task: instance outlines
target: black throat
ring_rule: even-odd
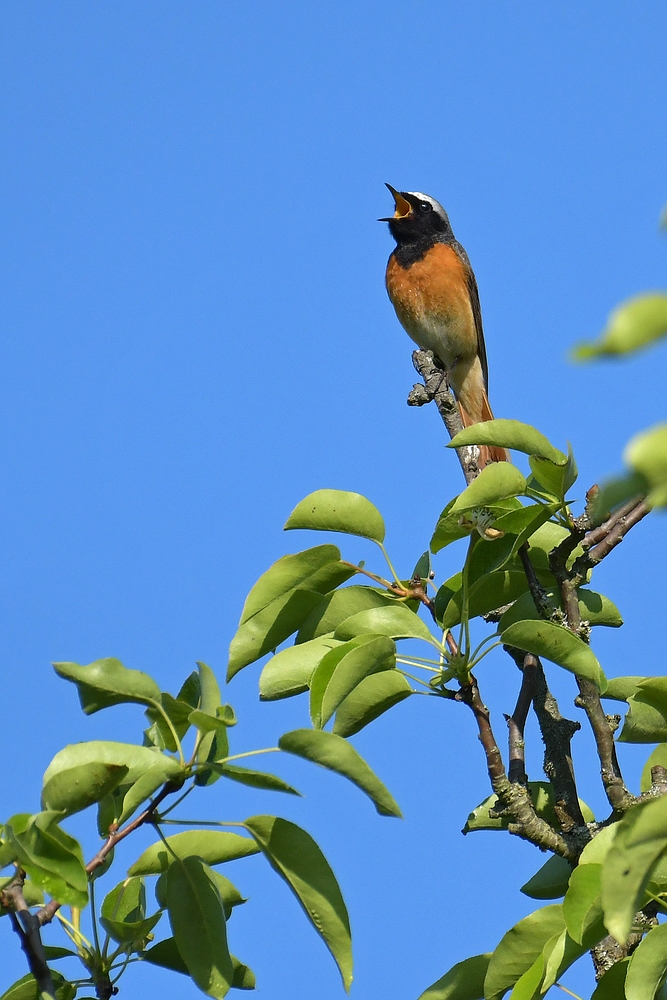
[[[426,253],[435,245],[439,243],[451,244],[454,239],[443,234],[427,234],[416,239],[412,239],[408,242],[399,241],[393,253],[394,258],[401,267],[406,269],[425,257]]]

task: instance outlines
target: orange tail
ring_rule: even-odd
[[[487,465],[492,462],[511,461],[510,455],[507,449],[497,446],[480,445],[478,464],[480,471]],[[494,419],[486,393],[487,392],[483,392],[481,404],[481,420],[477,421],[471,418],[459,401],[459,407],[463,425],[465,427],[473,426],[476,423]]]

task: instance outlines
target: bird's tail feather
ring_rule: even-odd
[[[511,460],[509,453],[505,448],[497,446],[478,445],[479,453],[478,465],[480,470],[490,463],[503,461],[510,462]],[[481,405],[481,420],[474,420],[459,402],[459,407],[463,425],[465,427],[473,426],[476,423],[494,419],[493,413],[490,406],[486,392],[483,391]]]

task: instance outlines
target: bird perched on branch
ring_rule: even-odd
[[[390,231],[397,244],[389,259],[386,272],[386,288],[399,320],[411,338],[424,350],[431,350],[446,372],[458,402],[464,427],[494,418],[488,400],[488,369],[477,283],[465,250],[455,239],[446,211],[434,198],[419,192],[400,192],[387,184],[395,202],[394,216],[379,221],[388,222]],[[493,461],[509,461],[509,453],[502,447],[480,446],[479,468]]]

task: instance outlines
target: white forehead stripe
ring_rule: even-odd
[[[422,192],[409,192],[407,193],[420,200],[428,202],[433,206],[433,208],[442,218],[447,219],[447,214],[442,205],[432,197]]]

